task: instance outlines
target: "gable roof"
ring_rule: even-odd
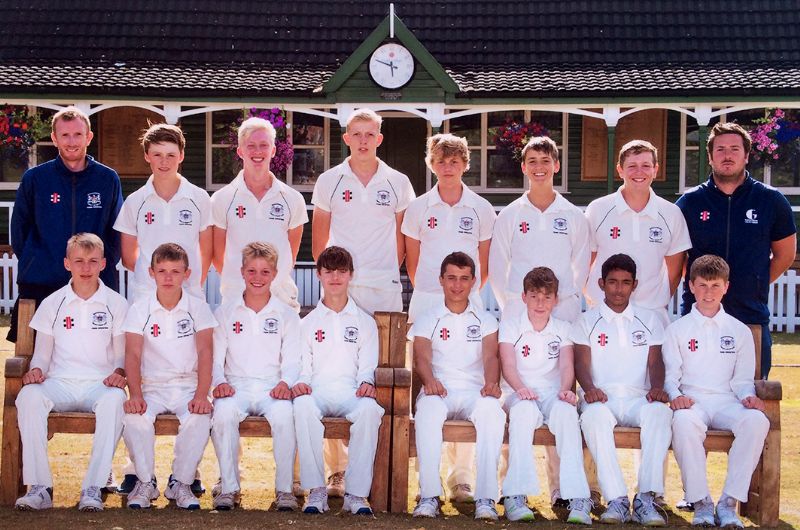
[[[795,0],[771,0],[757,3],[746,0],[594,0],[501,2],[466,0],[395,0],[396,14],[437,61],[455,79],[464,95],[485,96],[532,90],[563,96],[572,96],[574,91],[614,95],[654,89],[679,94],[710,90],[736,94],[764,88],[797,95],[797,69],[800,64],[800,11]],[[163,94],[166,87],[175,95],[239,96],[273,94],[313,95],[388,15],[388,0],[313,0],[291,2],[140,0],[129,4],[95,0],[5,0],[0,31],[0,92],[70,92]],[[653,73],[644,82],[641,72]]]

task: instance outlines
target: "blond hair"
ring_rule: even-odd
[[[80,249],[89,252],[93,250],[100,250],[101,255],[104,254],[104,244],[100,237],[93,233],[79,233],[70,237],[67,242],[66,249],[66,255],[69,256],[72,250]]]
[[[275,246],[270,243],[262,242],[251,242],[242,249],[242,266],[245,266],[248,261],[256,259],[263,259],[274,268],[277,269],[278,259],[278,252]]]
[[[55,131],[57,121],[66,121],[81,120],[86,126],[87,132],[91,132],[91,126],[89,116],[78,108],[74,106],[67,106],[53,115],[51,119],[51,128],[54,133]]]
[[[378,126],[378,131],[380,131],[382,119],[374,110],[366,108],[359,109],[356,109],[348,118],[346,124],[346,130],[349,130],[351,123],[358,121],[363,121],[376,123]]]
[[[469,153],[467,139],[450,134],[441,133],[428,138],[427,143],[425,162],[429,169],[432,169],[432,164],[435,158],[443,159],[453,157],[460,157],[466,166],[465,171],[469,169],[470,151]]]
[[[272,123],[262,118],[256,117],[252,117],[243,121],[238,129],[237,134],[238,143],[240,144],[251,134],[259,130],[266,130],[274,145],[276,138],[276,131]]]

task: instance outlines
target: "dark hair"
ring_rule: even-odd
[[[752,143],[752,139],[748,131],[738,124],[734,122],[719,123],[715,124],[710,133],[707,140],[707,151],[710,155],[713,151],[714,141],[717,136],[728,134],[734,134],[738,135],[742,138],[745,154],[750,154]]]
[[[559,282],[554,272],[549,267],[535,267],[524,276],[523,283],[523,292],[530,292],[543,291],[548,294],[557,294],[559,286]]]
[[[187,269],[189,266],[189,260],[186,251],[179,245],[175,243],[165,243],[158,246],[153,252],[151,259],[151,268],[155,268],[155,265],[163,261],[182,261]]]
[[[729,281],[730,268],[724,259],[716,255],[706,254],[696,259],[692,264],[690,268],[690,280],[693,281],[698,277],[708,280],[721,279],[724,281]]]
[[[601,276],[604,282],[610,272],[614,270],[622,270],[630,273],[635,281],[636,277],[636,263],[631,257],[626,254],[616,254],[609,257],[602,265],[601,272]]]
[[[522,149],[520,156],[522,162],[524,163],[528,151],[533,151],[549,155],[555,163],[559,161],[559,153],[557,145],[550,137],[542,136],[532,137]]]
[[[316,269],[319,273],[324,268],[330,270],[346,270],[350,272],[354,272],[353,260],[352,255],[344,248],[336,246],[332,246],[325,249],[319,256],[316,262]]]
[[[472,276],[475,277],[475,272],[476,268],[474,260],[470,256],[463,252],[457,251],[446,256],[441,263],[440,272],[440,277],[444,276],[446,269],[448,265],[453,265],[459,268],[469,268]]]

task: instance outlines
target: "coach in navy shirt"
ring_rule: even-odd
[[[724,258],[730,266],[730,287],[723,301],[724,310],[744,323],[762,326],[761,365],[762,377],[767,377],[771,364],[771,338],[769,332],[769,318],[768,297],[769,285],[783,274],[793,262],[796,250],[796,228],[790,204],[779,191],[751,178],[745,169],[751,148],[751,139],[747,131],[736,123],[719,123],[713,127],[707,142],[708,157],[712,172],[708,181],[686,192],[677,202],[686,219],[692,242],[686,269],[687,277],[684,286],[682,313],[687,314],[695,300],[688,287],[688,272],[694,260],[705,254],[713,254]]]

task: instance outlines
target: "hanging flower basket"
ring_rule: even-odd
[[[503,125],[498,128],[495,142],[497,147],[510,153],[516,161],[521,161],[521,153],[523,148],[531,138],[539,136],[549,136],[549,131],[544,125],[533,121],[526,123],[508,119]]]
[[[776,108],[768,109],[766,117],[753,121],[756,125],[750,132],[753,141],[751,153],[756,159],[768,164],[773,161],[780,160],[786,160],[800,156],[800,122],[789,120],[782,109]]]
[[[49,124],[42,120],[38,112],[30,113],[27,106],[3,105],[0,114],[0,158],[14,161],[22,166],[27,166],[31,148],[39,140],[47,136],[50,131]]]
[[[287,133],[287,123],[285,111],[276,107],[271,109],[259,109],[255,108],[243,109],[241,117],[231,127],[228,134],[228,142],[232,150],[235,151],[238,144],[238,128],[244,120],[252,117],[256,117],[264,119],[270,122],[274,127],[276,131],[276,152],[270,164],[270,170],[276,174],[284,174],[288,168],[292,163],[294,154],[293,145],[291,139]]]

